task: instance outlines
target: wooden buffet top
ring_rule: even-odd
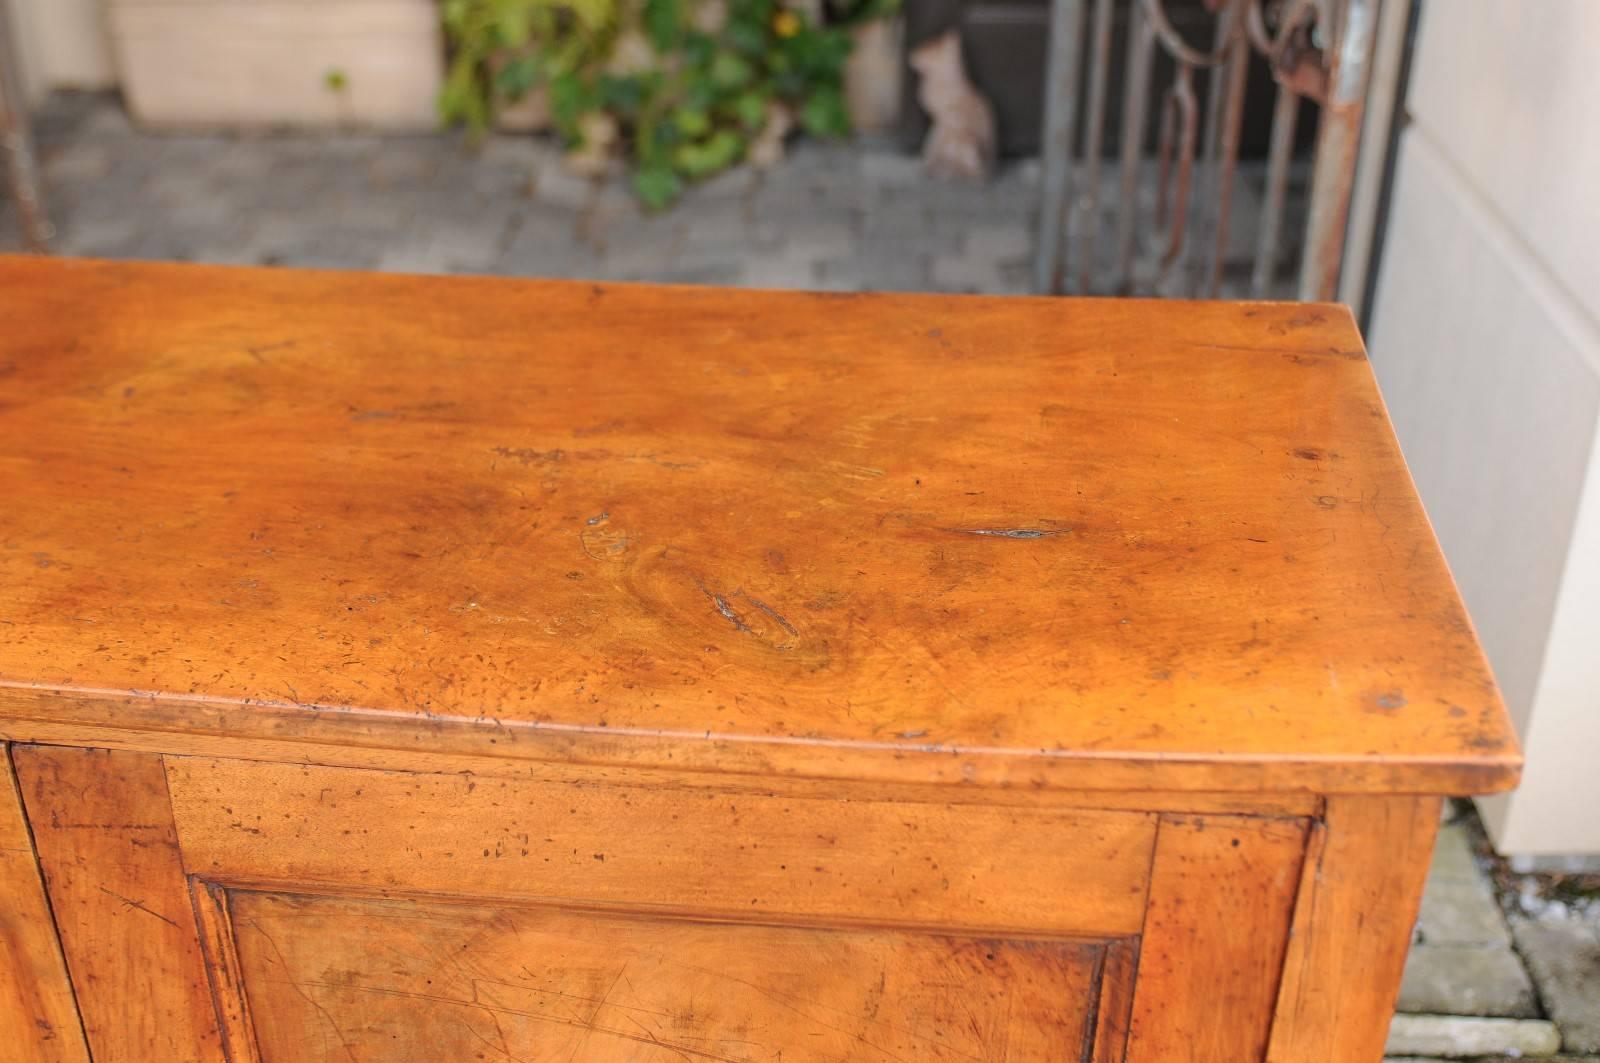
[[[1504,709],[1398,449],[1355,326],[1331,305],[819,294],[14,258],[0,264],[0,738],[161,734],[169,749],[217,738],[317,742],[608,765],[1048,788],[1475,792],[1512,785],[1521,761]]]

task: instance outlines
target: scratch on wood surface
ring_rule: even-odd
[[[798,637],[799,633],[795,627],[782,615],[766,603],[747,594],[745,597],[747,601],[772,619],[784,629],[791,636]]]
[[[1025,540],[1039,539],[1064,533],[1066,530],[1023,528],[981,528],[979,529],[953,529],[966,534],[977,536]]]
[[[98,886],[100,891],[120,901],[127,907],[141,911],[158,919],[177,929],[181,929],[178,923],[164,915],[151,909],[141,902],[118,893],[103,886]]]
[[[736,630],[747,633],[754,633],[738,612],[731,607],[725,598],[709,589],[703,582],[696,580],[697,584],[702,592],[709,598],[718,612],[732,623]]]

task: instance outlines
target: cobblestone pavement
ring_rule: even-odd
[[[1545,902],[1534,896],[1497,896],[1475,817],[1461,805],[1453,818],[1441,826],[1390,1039],[1391,1063],[1424,1063],[1437,1058],[1468,1058],[1484,1063],[1521,1058],[1547,1058],[1555,1063],[1600,1060],[1600,902],[1584,906]]]
[[[134,131],[112,99],[61,95],[45,106],[36,129],[59,253],[89,256],[805,288],[1017,293],[1028,291],[1038,185],[1037,164],[1013,164],[985,188],[939,185],[922,179],[916,161],[886,144],[799,144],[782,167],[765,175],[738,169],[692,191],[674,210],[653,218],[642,213],[620,180],[592,183],[568,176],[553,145],[524,137],[495,137],[469,152],[458,136],[150,136]],[[1474,848],[1470,817],[1442,828],[1391,1039],[1393,1059],[1532,1057],[1600,1060],[1600,904],[1583,915],[1544,909],[1506,918]],[[0,251],[18,247],[15,222],[0,199]],[[1248,255],[1247,223],[1237,257]],[[1248,195],[1235,216],[1251,211]]]
[[[114,103],[100,96],[55,96],[35,122],[50,214],[59,231],[53,249],[71,255],[425,272],[451,272],[799,288],[1027,292],[1039,170],[1032,162],[1010,166],[986,187],[938,185],[922,180],[916,159],[887,144],[798,142],[785,164],[766,175],[741,167],[693,189],[674,209],[658,216],[645,216],[621,179],[589,183],[565,172],[554,143],[528,137],[492,137],[470,151],[459,136],[159,136],[136,133]],[[0,249],[18,247],[15,223],[0,196]]]

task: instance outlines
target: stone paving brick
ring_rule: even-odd
[[[1554,1024],[1544,1020],[1527,1020],[1430,1015],[1402,1015],[1395,1016],[1389,1034],[1386,1052],[1392,1056],[1439,1056],[1454,1057],[1491,1055],[1548,1056],[1560,1050],[1560,1038]]]
[[[1429,882],[1452,881],[1482,881],[1482,875],[1472,851],[1472,843],[1464,823],[1449,823],[1440,827],[1429,872]]]
[[[853,226],[843,221],[832,220],[823,222],[789,233],[783,243],[785,255],[791,258],[813,260],[844,257],[852,254],[858,245]]]
[[[925,291],[930,289],[928,264],[925,257],[916,255],[886,256],[879,254],[859,254],[847,259],[822,261],[819,265],[817,288],[830,291]]]
[[[927,181],[919,155],[888,149],[864,150],[859,157],[859,172],[862,178],[875,185],[898,189],[903,189],[920,186]]]
[[[214,173],[219,179],[236,181],[247,186],[263,181],[278,157],[278,147],[271,142],[253,138],[247,139],[242,138],[233,141],[212,164]]]
[[[1004,286],[1004,279],[997,264],[992,261],[959,255],[935,255],[931,261],[930,278],[933,288],[938,291],[957,293],[979,293],[1000,291]]]
[[[965,251],[971,256],[988,261],[1015,261],[1027,258],[1032,251],[1034,235],[1032,229],[1017,222],[982,226],[971,230],[965,241]]]
[[[1546,1009],[1561,1029],[1563,1048],[1569,1052],[1600,1053],[1600,928],[1580,919],[1542,921],[1518,919],[1512,922],[1516,943],[1533,976]]]
[[[685,246],[691,248],[733,249],[754,246],[757,240],[757,231],[742,204],[737,201],[725,200],[708,203],[686,204],[683,217]]]
[[[1467,1015],[1530,1018],[1540,1015],[1531,982],[1520,960],[1509,947],[1414,945],[1408,957],[1398,1001],[1398,1011],[1414,1013],[1443,1013]]]
[[[551,139],[527,136],[494,135],[486,138],[475,150],[475,158],[486,165],[516,168],[525,171],[530,177],[546,163],[559,160],[560,149]]]
[[[651,279],[664,283],[730,286],[740,284],[741,274],[738,264],[730,262],[687,265],[678,263],[663,270],[660,275]]]
[[[77,184],[100,180],[110,173],[115,157],[112,143],[78,140],[55,151],[40,150],[42,164],[47,170],[52,181]]]
[[[810,289],[816,287],[818,280],[818,264],[810,260],[790,258],[785,255],[752,259],[743,264],[736,283],[745,287],[777,289]]]
[[[93,257],[119,257],[138,239],[142,226],[134,217],[115,217],[104,220],[80,217],[72,219],[70,226],[59,220],[55,248],[65,254]]]
[[[558,160],[542,165],[536,174],[533,186],[533,195],[540,203],[580,210],[593,202],[598,193],[597,183],[570,173]]]
[[[1436,946],[1510,946],[1510,931],[1486,881],[1465,881],[1442,879],[1430,883],[1423,897],[1417,925],[1416,942]]]
[[[748,198],[759,184],[759,173],[750,166],[737,166],[714,176],[691,187],[684,197],[684,204],[718,200]]]

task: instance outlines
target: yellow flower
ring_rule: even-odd
[[[773,29],[780,38],[790,38],[797,34],[803,26],[798,15],[788,10],[782,10],[773,17]]]

